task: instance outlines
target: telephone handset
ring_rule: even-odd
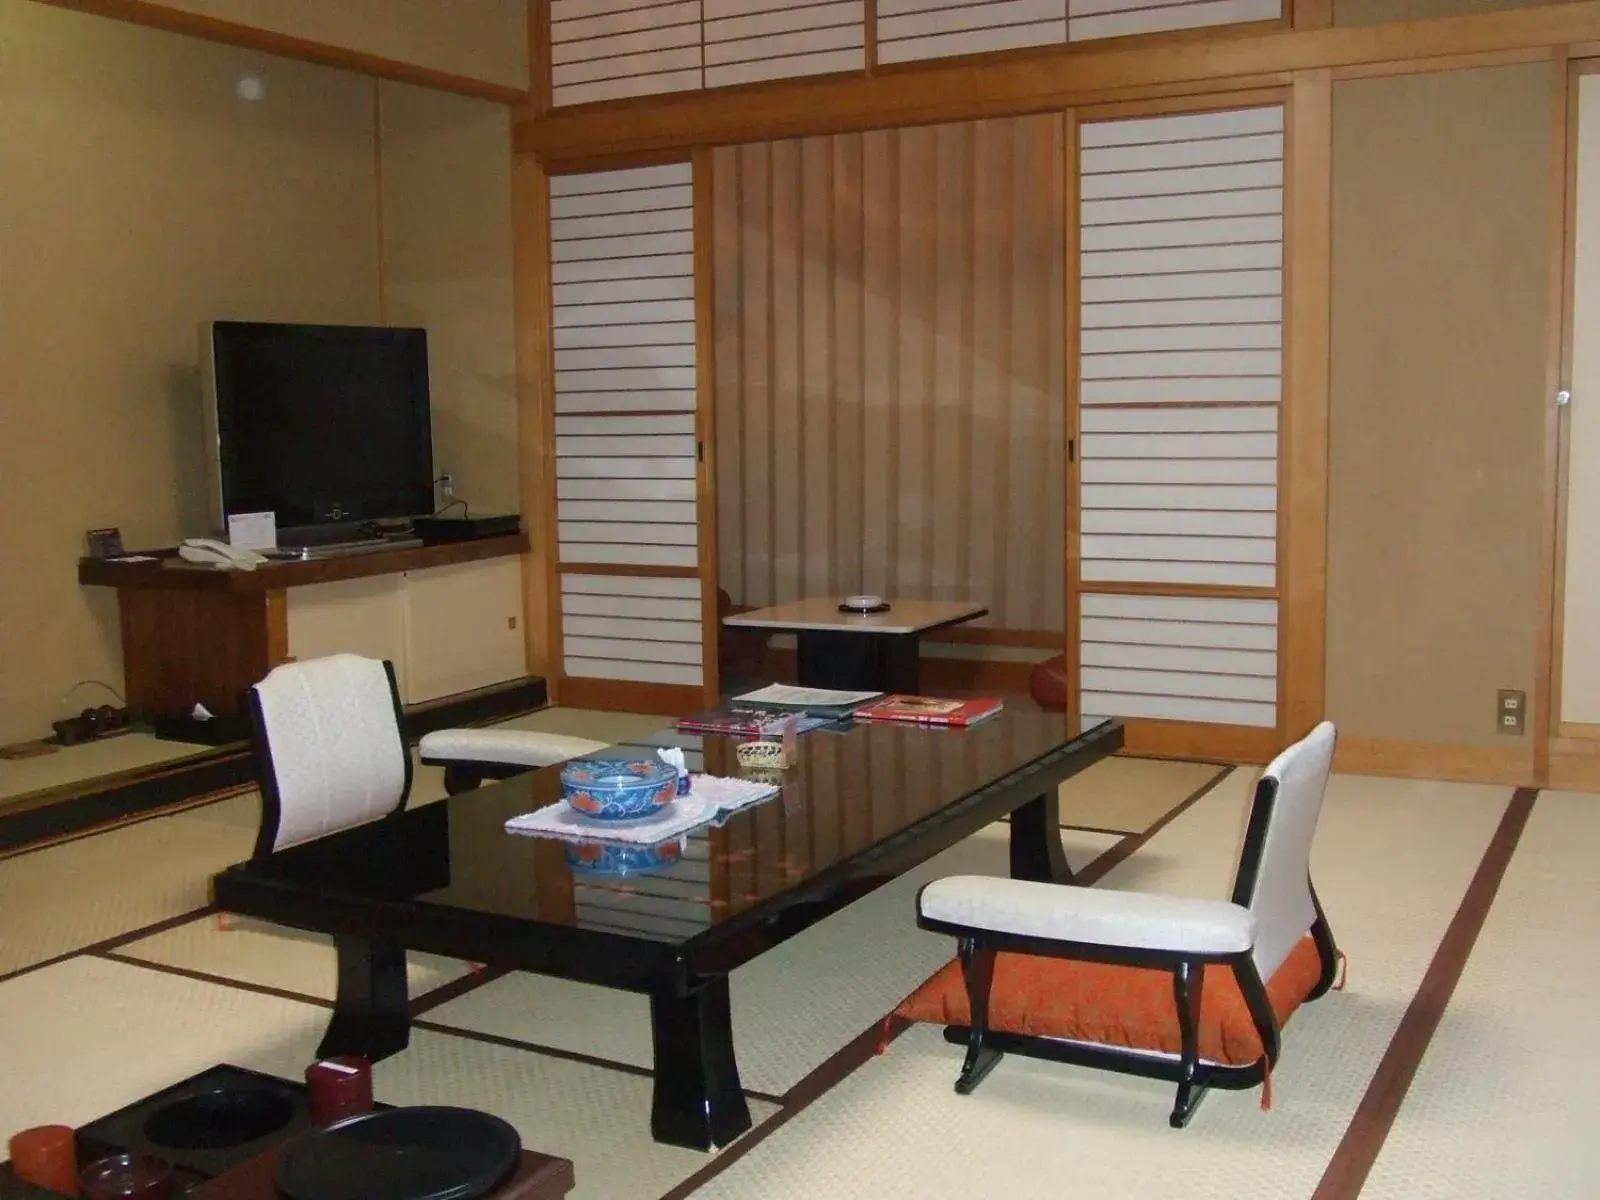
[[[187,539],[178,548],[179,556],[188,562],[248,570],[252,570],[268,561],[264,556],[253,550],[234,546],[222,541],[213,539]]]

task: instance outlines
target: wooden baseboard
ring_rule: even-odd
[[[1238,764],[1265,764],[1280,749],[1275,729],[1217,725],[1146,719],[1126,719],[1123,754],[1132,756],[1217,761]]]
[[[1573,754],[1553,753],[1550,758],[1548,787],[1554,789],[1591,792],[1600,792],[1600,754],[1591,752]]]
[[[1341,773],[1521,786],[1535,786],[1531,744],[1524,742],[1516,745],[1496,746],[1450,745],[1373,738],[1341,737],[1335,755],[1334,770]]]
[[[631,712],[667,716],[679,716],[698,712],[705,707],[705,693],[700,687],[580,677],[561,676],[554,686],[554,702],[562,706],[607,711]]]

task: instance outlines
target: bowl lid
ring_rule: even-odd
[[[280,1156],[275,1179],[281,1194],[291,1200],[475,1200],[493,1190],[516,1168],[522,1150],[516,1129],[498,1117],[468,1109],[448,1107],[408,1107],[363,1114],[311,1133],[291,1143]]]

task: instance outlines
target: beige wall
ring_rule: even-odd
[[[1513,746],[1495,730],[1495,689],[1533,689],[1539,580],[1549,206],[1552,117],[1548,68],[1519,66],[1337,84],[1334,103],[1333,296],[1327,687],[1328,713],[1348,736]]]
[[[0,743],[47,733],[50,719],[106,697],[90,690],[61,705],[62,694],[79,679],[122,680],[114,597],[76,584],[75,566],[87,528],[115,524],[130,548],[164,545],[207,531],[198,351],[201,322],[219,317],[318,322],[418,322],[431,328],[439,460],[458,474],[475,509],[516,508],[505,109],[386,85],[380,107],[374,80],[21,0],[0,0],[0,42],[8,50],[0,81],[0,341],[0,473],[9,503],[0,531]],[[248,72],[267,84],[261,103],[239,101],[235,83]],[[381,112],[386,147],[380,212],[376,127]],[[388,294],[380,285],[380,225],[387,236]]]
[[[424,326],[429,332],[435,466],[456,476],[457,494],[476,512],[518,512],[517,411],[511,258],[510,125],[504,106],[404,85],[383,84],[381,98],[385,296],[385,319],[391,323]]]
[[[1392,21],[1463,15],[1547,4],[1554,0],[1334,0],[1334,21],[1336,25],[1361,25]]]
[[[131,0],[46,0],[92,11],[109,11],[118,16],[142,8],[153,10],[160,21],[172,22],[172,14],[190,14],[296,38],[472,80],[524,90],[528,87],[527,0]]]
[[[735,602],[758,606],[806,595],[856,592],[981,600],[992,609],[986,624],[1018,630],[1059,631],[1064,620],[1064,464],[1062,312],[1064,122],[1059,114],[721,148],[714,159],[719,576]]]

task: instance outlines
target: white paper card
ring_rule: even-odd
[[[228,541],[232,546],[255,550],[276,548],[276,533],[275,516],[273,512],[247,513],[230,515],[228,519]]]

